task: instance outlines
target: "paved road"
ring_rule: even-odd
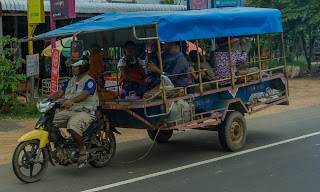
[[[229,153],[222,150],[219,144],[216,132],[198,131],[190,131],[175,133],[170,143],[164,144],[155,144],[148,156],[139,161],[131,163],[123,163],[140,157],[147,151],[152,142],[148,139],[119,144],[115,159],[109,167],[98,169],[88,166],[83,169],[79,170],[75,166],[63,167],[54,167],[50,166],[44,178],[39,182],[31,184],[23,184],[14,176],[11,165],[0,166],[0,191],[8,192],[29,191],[40,192],[71,191],[103,191],[120,192],[125,191],[136,192],[153,191],[188,192],[201,191],[245,192],[282,191],[299,192],[303,191],[307,192],[320,191],[320,119],[320,106],[300,110],[248,120],[248,136],[245,148],[240,153]]]

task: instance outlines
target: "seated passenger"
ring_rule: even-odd
[[[189,65],[186,59],[183,54],[183,53],[180,52],[180,42],[178,41],[176,42],[171,42],[167,43],[166,42],[168,49],[163,55],[163,69],[164,75],[168,76],[169,78],[172,82],[175,88],[176,87],[187,87],[189,83],[189,78],[188,71]],[[147,68],[148,70],[149,71],[157,73],[160,77],[161,73],[160,68],[153,62],[149,60]]]
[[[101,47],[97,44],[91,44],[89,48],[89,52],[90,54],[89,58],[90,64],[90,68],[87,74],[95,80],[98,85],[98,89],[101,89],[101,85],[102,79],[101,77],[103,70],[104,63],[103,58],[107,55],[109,47],[106,39],[103,32],[101,32],[100,35],[102,40],[103,46],[103,50],[101,50]]]
[[[202,82],[214,81],[215,79],[214,73],[209,63],[203,61],[201,57],[200,58],[200,70],[203,70],[202,75]],[[190,69],[191,74],[195,80],[195,83],[199,83],[199,73],[195,74],[193,74],[195,70],[194,69],[197,69],[197,62],[198,64],[197,51],[195,50],[191,50],[193,51],[190,51],[189,55],[191,62],[192,64],[193,62],[193,67],[191,68]],[[207,84],[203,85],[203,90],[206,91],[210,90],[214,88],[214,85],[212,84]],[[196,88],[199,89],[199,87]]]
[[[161,80],[160,79],[160,75],[158,73],[150,71],[148,71],[146,79],[147,86],[147,90],[151,90],[152,89],[158,85],[159,85]],[[157,45],[158,44],[155,43],[151,44],[151,53],[148,53],[146,57],[146,64],[149,61],[153,62],[158,68],[160,68],[158,56],[158,52]]]
[[[224,37],[219,39],[218,42],[219,48],[213,52],[211,54],[210,63],[213,68],[215,77],[217,79],[222,79],[231,78],[230,65],[230,59],[228,49],[228,37]],[[236,65],[239,63],[245,63],[247,59],[247,55],[245,51],[245,41],[241,40],[240,44],[241,46],[242,52],[237,51],[233,51],[231,52],[232,60],[232,64],[233,68],[234,76],[237,71],[237,69]],[[231,84],[231,80],[225,80],[227,81],[220,82],[219,85],[227,85]],[[235,38],[231,38],[231,43],[233,43],[239,40],[240,39]],[[234,78],[235,83],[236,82],[236,78]]]
[[[100,102],[101,101],[109,100],[117,98],[117,94],[109,90],[104,89],[104,82],[102,74],[103,73],[104,63],[103,58],[107,55],[109,47],[108,43],[105,37],[103,32],[101,32],[100,35],[103,45],[103,49],[97,44],[91,44],[89,48],[89,51],[90,55],[88,56],[90,63],[90,68],[87,74],[95,80],[97,87],[97,91]]]
[[[195,65],[196,64],[191,62],[190,61],[188,70],[189,74],[189,85],[191,85],[196,84],[196,80],[197,82],[199,78],[199,72],[196,72],[195,67],[196,69]],[[187,92],[188,94],[192,94],[195,93],[195,87],[188,87]]]
[[[204,62],[200,56],[200,66],[201,70],[204,70],[204,72],[202,76],[202,78],[203,82],[214,81],[215,79],[214,71],[213,70],[208,62]],[[192,50],[192,52],[191,50],[189,54],[191,61],[191,62],[195,63],[195,66],[197,66],[197,52],[196,50]]]
[[[134,57],[136,48],[135,43],[131,41],[127,41],[126,43],[125,41],[124,48],[125,56],[119,61],[118,65],[121,71],[120,83],[121,83],[124,90],[128,93],[132,91],[133,91],[139,96],[142,98],[144,93],[146,92],[145,73],[143,67],[143,63],[141,59],[139,58]]]

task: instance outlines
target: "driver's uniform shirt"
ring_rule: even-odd
[[[79,95],[84,91],[89,91],[90,95],[86,100],[79,103],[75,103],[71,108],[63,110],[55,115],[53,122],[58,128],[65,128],[74,130],[78,135],[82,136],[83,133],[90,125],[95,119],[95,111],[99,103],[99,100],[97,96],[96,89],[96,83],[90,76],[86,75],[78,82],[76,82],[75,77],[72,78],[62,86],[61,90],[64,91],[66,99],[70,99],[74,98]]]

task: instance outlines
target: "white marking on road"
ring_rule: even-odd
[[[237,152],[219,157],[214,158],[199,162],[170,169],[150,174],[118,182],[98,187],[90,189],[81,192],[95,192],[112,188],[128,184],[147,179],[160,176],[179,171],[199,166],[226,159],[245,154],[261,150],[280,145],[299,140],[318,135],[320,134],[320,130],[319,132],[317,132],[301,136],[289,139],[258,147],[238,152]]]

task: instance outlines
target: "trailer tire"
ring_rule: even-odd
[[[154,141],[156,141],[158,143],[164,143],[168,142],[171,137],[173,133],[173,130],[160,130],[158,134],[157,136],[157,134],[158,130],[147,130],[148,132],[149,137]]]
[[[246,140],[247,130],[246,121],[244,117],[241,113],[237,111],[233,111],[228,113],[225,119],[218,127],[218,134],[220,143],[223,148],[228,151],[234,151],[232,152],[238,151],[242,149],[244,145]]]

